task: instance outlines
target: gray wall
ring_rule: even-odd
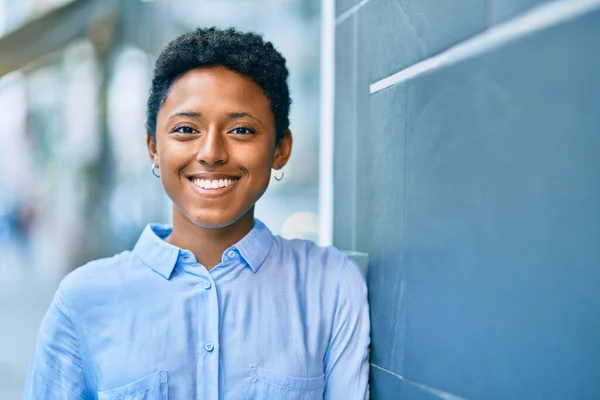
[[[516,17],[543,2],[538,0],[366,0],[337,0],[334,187],[334,246],[370,253],[369,280],[372,325],[371,388],[374,399],[448,399],[457,398],[504,399],[600,399],[600,6],[535,32],[519,34],[505,44],[474,53],[456,63],[440,66],[370,95],[369,85]]]

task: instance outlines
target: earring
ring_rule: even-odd
[[[157,161],[156,163],[155,161],[152,165],[151,171],[154,176],[158,178],[160,178],[160,174],[156,172],[159,169]]]
[[[274,179],[277,181],[281,181],[284,177],[284,170],[281,170],[281,173],[280,177],[274,176]]]

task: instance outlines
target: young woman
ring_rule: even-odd
[[[256,34],[210,28],[186,34],[169,43],[157,60],[147,110],[147,143],[154,176],[159,177],[173,205],[173,226],[148,224],[133,250],[92,262],[71,272],[62,282],[43,321],[26,386],[25,399],[365,399],[368,395],[369,315],[365,281],[356,265],[335,248],[321,248],[305,240],[286,240],[272,234],[264,224],[254,218],[254,206],[269,184],[272,169],[282,170],[291,155],[292,144],[289,120],[290,101],[285,60],[271,45]]]

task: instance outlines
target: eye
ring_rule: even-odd
[[[241,135],[254,134],[255,132],[255,130],[251,128],[245,127],[236,127],[231,131],[232,133]]]
[[[195,133],[196,131],[192,128],[188,126],[184,125],[183,125],[176,127],[172,132],[174,133],[191,134]]]

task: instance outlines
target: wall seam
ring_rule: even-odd
[[[488,29],[493,26],[492,17],[492,1],[494,0],[484,0],[486,1],[485,10],[486,24],[486,28]]]
[[[352,250],[357,250],[357,198],[358,194],[357,189],[357,185],[358,137],[358,103],[358,56],[358,18],[355,13],[353,16],[353,23],[352,36],[353,45],[352,62],[353,66],[352,73],[353,91],[352,95],[354,104],[353,105],[354,114],[353,119],[353,135],[352,139],[353,143],[352,166],[352,216],[353,220],[352,233]]]
[[[431,387],[422,383],[417,382],[407,379],[403,376],[395,373],[377,365],[373,363],[370,363],[371,366],[393,376],[408,384],[415,386],[424,391],[428,393],[436,396],[444,400],[467,400],[464,398],[456,395],[436,388]]]
[[[600,7],[600,0],[556,0],[538,6],[507,21],[494,26],[475,35],[468,39],[445,50],[438,54],[416,63],[396,73],[377,81],[370,85],[370,94],[376,93],[391,86],[396,85],[438,69],[452,65],[464,60],[469,59],[511,42],[517,39],[576,18]]]
[[[353,6],[349,9],[338,16],[335,21],[335,24],[338,25],[342,23],[353,15],[361,8],[371,0],[362,0],[357,4]]]
[[[409,289],[408,275],[406,270],[405,261],[408,244],[408,223],[407,219],[408,215],[408,180],[409,176],[408,171],[408,153],[407,149],[408,143],[408,130],[409,126],[408,122],[409,116],[409,88],[410,82],[407,82],[404,92],[405,92],[404,136],[404,144],[403,148],[404,156],[404,193],[403,216],[403,245],[399,268],[402,268],[401,275],[404,286],[404,290],[402,290],[402,296],[400,306],[400,316],[402,325],[402,337],[406,337],[406,304],[407,292]],[[404,368],[406,357],[406,342],[403,340],[402,355],[402,367]]]

